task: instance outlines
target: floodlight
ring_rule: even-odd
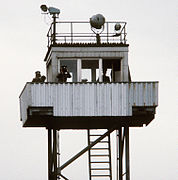
[[[43,12],[47,12],[48,9],[46,5],[41,5],[40,7]]]
[[[105,19],[103,15],[99,14],[95,15],[90,18],[90,20],[91,29],[96,35],[97,44],[100,44],[100,34],[103,32],[104,28]]]
[[[121,25],[118,23],[116,23],[114,27],[115,31],[119,31],[121,29]]]
[[[52,7],[49,7],[48,10],[49,11],[50,15],[59,14],[60,14],[60,9]]]
[[[92,27],[96,29],[101,29],[103,26],[105,22],[105,19],[103,15],[99,14],[95,15],[90,18],[90,23],[91,27]]]

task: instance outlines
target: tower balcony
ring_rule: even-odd
[[[24,88],[20,96],[20,116],[24,127],[43,127],[61,129],[87,129],[89,128],[98,129],[123,126],[129,126],[133,127],[147,125],[154,119],[155,109],[158,104],[158,82],[120,82],[118,83],[27,83]]]

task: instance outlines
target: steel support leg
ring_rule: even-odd
[[[57,135],[56,130],[53,130],[53,166],[54,170],[53,175],[53,179],[56,180],[57,178]]]
[[[48,129],[48,180],[57,180],[57,141],[56,130]]]
[[[89,166],[89,180],[91,180],[91,171],[90,173],[91,166],[90,155],[91,157],[90,150],[88,150],[88,154]],[[87,131],[88,135],[88,146],[90,143],[90,134],[89,130],[90,132],[89,128]]]
[[[119,130],[116,130],[116,151],[117,155],[115,156],[117,156],[116,163],[116,180],[119,180],[119,170],[118,172],[119,166],[119,162],[118,164],[119,160]]]
[[[129,152],[129,127],[125,127],[125,143],[126,141],[125,146],[126,144],[125,151],[126,165],[126,180],[130,180],[130,167]]]
[[[52,157],[51,159],[52,155],[52,144],[51,133],[51,129],[48,129],[48,180],[51,180],[51,174],[52,170],[51,166],[52,162]]]
[[[119,130],[119,180],[123,180],[122,176],[123,170],[123,142],[122,131],[122,127],[120,127]]]

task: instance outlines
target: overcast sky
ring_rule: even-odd
[[[40,5],[45,3],[50,6],[54,6],[61,9],[60,20],[83,20],[87,21],[93,15],[99,13],[103,14],[107,20],[119,20],[128,22],[127,27],[129,50],[129,64],[133,81],[159,81],[159,106],[154,120],[149,126],[141,128],[132,128],[130,135],[131,180],[177,180],[178,176],[178,160],[177,156],[178,148],[178,139],[177,109],[178,105],[177,98],[177,56],[176,52],[177,44],[177,16],[176,12],[178,8],[176,0],[169,1],[165,0],[116,0],[111,0],[107,1],[99,0],[88,0],[84,1],[80,0],[51,0],[47,1],[37,0],[24,1],[20,0],[7,0],[1,2],[0,11],[1,32],[0,35],[0,50],[1,54],[0,63],[1,85],[0,92],[1,105],[0,122],[0,179],[7,180],[47,180],[47,130],[38,128],[22,128],[19,113],[19,96],[26,82],[32,80],[35,71],[39,70],[45,75],[45,64],[43,60],[47,51],[47,40],[46,36],[48,27],[44,18],[40,11]],[[82,148],[87,144],[84,131],[65,132],[61,133],[61,150],[63,154],[62,160],[64,161]],[[88,174],[87,169],[86,155],[78,160],[66,169],[64,173],[70,180],[82,180],[87,179]]]

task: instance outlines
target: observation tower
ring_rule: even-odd
[[[100,14],[92,16],[89,21],[58,21],[59,9],[42,5],[41,9],[52,16],[53,20],[47,34],[48,40],[48,49],[44,60],[46,64],[46,71],[47,81],[39,81],[27,82],[20,96],[20,114],[23,127],[42,127],[47,129],[48,133],[48,168],[49,180],[68,179],[61,171],[83,154],[88,152],[89,180],[130,180],[129,149],[129,127],[141,127],[150,123],[154,118],[155,114],[155,110],[158,105],[158,82],[136,82],[132,81],[128,62],[128,52],[129,44],[127,44],[126,22],[114,21],[105,21],[105,17]],[[88,132],[88,146],[86,147],[65,163],[58,167],[59,161],[58,132],[63,129],[67,129],[84,130]],[[111,140],[110,135],[113,131],[117,132],[116,140],[117,152],[117,163],[115,172],[118,173],[113,177],[111,157]]]

